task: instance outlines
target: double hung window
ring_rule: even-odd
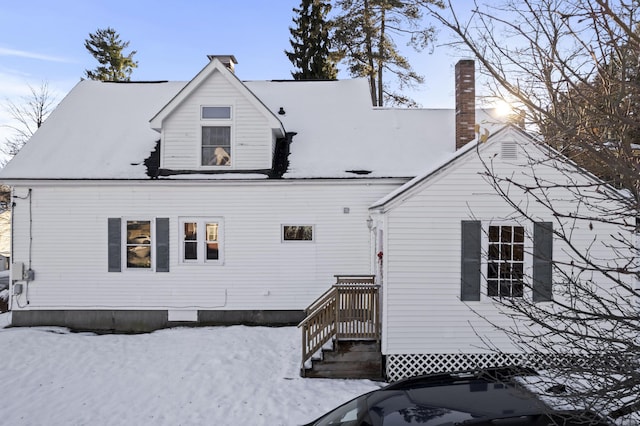
[[[488,230],[487,273],[487,295],[493,297],[522,297],[524,288],[523,282],[524,270],[524,228],[520,226],[503,225],[499,226],[491,225]]]
[[[184,263],[221,263],[223,258],[222,253],[222,222],[221,218],[182,218],[180,222],[181,260]]]
[[[151,221],[147,220],[127,220],[126,225],[126,268],[138,268],[147,269],[151,268],[152,248]]]
[[[206,166],[231,166],[232,148],[231,106],[205,106],[201,108],[201,165]]]

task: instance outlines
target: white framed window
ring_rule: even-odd
[[[488,297],[507,297],[520,298],[524,296],[525,243],[525,230],[523,226],[508,224],[490,224],[487,229],[486,273],[487,293]]]
[[[231,166],[231,126],[202,126],[202,146],[201,157],[203,166]]]
[[[201,106],[201,119],[205,120],[206,119],[231,119],[231,106]]]
[[[184,217],[179,220],[180,235],[179,235],[181,263],[188,264],[223,264],[223,219],[219,217]]]
[[[315,239],[315,229],[314,225],[297,225],[283,224],[281,227],[281,238],[282,242],[313,242]]]
[[[232,163],[232,139],[233,135],[232,129],[233,125],[232,116],[233,111],[231,105],[215,105],[205,106],[200,107],[201,139],[201,166],[206,166],[231,167]]]
[[[123,228],[124,254],[124,264],[127,269],[132,269],[151,270],[153,265],[153,243],[155,238],[154,231],[152,224],[152,220],[125,220]]]

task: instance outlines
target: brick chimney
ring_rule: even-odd
[[[227,68],[232,72],[234,72],[235,66],[238,63],[236,59],[233,55],[207,55],[208,58],[211,62],[214,58],[221,61],[223,65]]]
[[[473,60],[459,60],[455,66],[455,90],[456,110],[455,114],[456,136],[456,151],[476,137],[475,132],[475,64]]]

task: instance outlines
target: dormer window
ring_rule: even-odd
[[[231,166],[232,144],[232,112],[230,106],[201,106],[201,113],[202,134],[201,143],[201,166]]]

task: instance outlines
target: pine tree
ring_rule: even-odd
[[[290,43],[292,47],[291,51],[284,52],[298,71],[292,72],[292,76],[297,80],[322,79],[337,79],[337,69],[331,53],[331,45],[329,34],[331,24],[326,18],[331,9],[330,3],[319,0],[302,0],[300,7],[292,10],[298,15],[293,20],[296,28],[289,28],[292,37]]]
[[[89,34],[89,38],[85,40],[85,47],[96,59],[100,65],[94,70],[85,70],[86,77],[93,80],[110,81],[129,81],[133,68],[136,68],[138,63],[133,60],[133,56],[138,52],[134,51],[125,56],[122,52],[129,46],[129,42],[124,42],[120,40],[120,35],[112,28],[109,27],[105,29],[99,29],[94,33]]]
[[[416,106],[415,102],[406,96],[391,90],[388,83],[384,81],[384,71],[395,75],[400,90],[406,87],[412,87],[423,82],[423,77],[413,70],[407,58],[399,53],[393,37],[405,38],[415,50],[420,51],[432,42],[435,30],[433,26],[423,26],[423,12],[427,6],[443,7],[441,0],[337,0],[336,4],[341,8],[341,12],[334,20],[335,29],[332,40],[342,59],[346,61],[351,75],[355,77],[366,77],[369,81],[373,106],[383,106],[385,100],[397,105]]]

